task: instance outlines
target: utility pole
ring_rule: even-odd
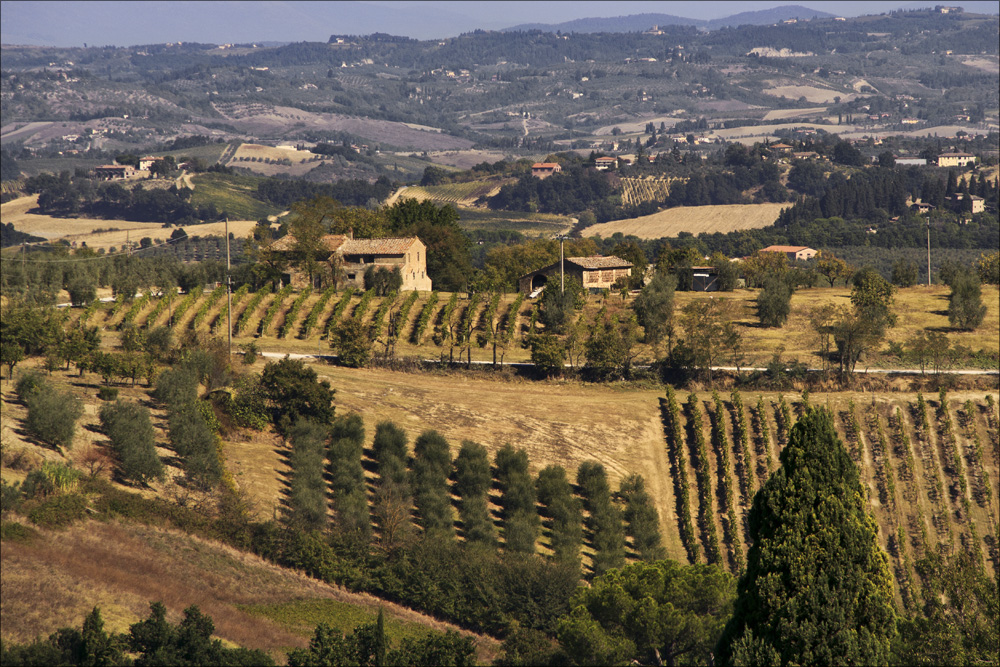
[[[227,327],[229,352],[230,358],[232,355],[232,333],[231,290],[231,280],[230,271],[231,267],[230,254],[230,241],[228,225],[228,216],[225,220],[226,249],[227,259],[226,279],[227,283]]]
[[[929,288],[932,282],[931,278],[931,274],[930,237],[930,220],[928,215],[927,222],[927,284]]]
[[[561,294],[564,294],[564,241],[568,238],[564,235],[560,235],[558,238],[560,241],[560,284]]]

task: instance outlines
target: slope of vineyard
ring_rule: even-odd
[[[412,198],[420,201],[429,200],[439,204],[449,204],[463,206],[470,206],[479,198],[495,194],[504,183],[495,181],[473,181],[462,183],[453,183],[430,186],[408,186],[399,193],[398,198]]]
[[[675,237],[683,231],[696,235],[703,233],[727,232],[768,227],[774,224],[781,210],[789,204],[735,204],[671,208],[649,215],[636,218],[612,221],[587,227],[583,232],[584,236],[599,236],[606,238],[620,232],[625,235],[633,235],[643,239],[654,239],[666,237]]]
[[[631,178],[627,177],[621,179],[622,189],[622,203],[626,206],[634,206],[647,201],[661,202],[669,195],[671,182],[683,179],[661,177],[655,178],[651,176],[640,178]]]

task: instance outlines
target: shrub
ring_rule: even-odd
[[[363,421],[360,415],[353,413],[336,419],[331,428],[328,455],[332,504],[335,515],[335,524],[340,534],[360,542],[366,542],[371,534],[371,518],[368,505],[364,468],[362,462],[365,434]]]
[[[87,502],[83,496],[76,494],[62,494],[53,496],[28,510],[27,516],[36,525],[47,528],[64,528],[83,518],[86,510]]]
[[[959,271],[951,281],[951,291],[948,311],[949,323],[954,327],[965,330],[973,330],[982,324],[987,308],[982,302],[981,286],[978,275],[970,271]]]
[[[100,400],[105,401],[113,401],[117,400],[119,392],[119,388],[105,387],[103,386],[99,388],[97,395]]]
[[[515,450],[509,443],[497,452],[495,458],[496,474],[502,496],[503,533],[506,551],[518,553],[534,553],[540,525],[540,521],[536,507],[536,491],[529,472],[528,454],[522,449]]]
[[[632,547],[642,561],[651,561],[662,559],[665,555],[659,528],[659,516],[651,497],[645,488],[644,478],[637,474],[631,474],[623,480],[620,487],[620,493],[625,502],[624,518],[628,528],[627,532],[632,539]]]
[[[326,485],[324,478],[325,439],[326,433],[324,427],[308,419],[298,418],[287,432],[292,446],[291,462],[292,474],[290,485],[288,521],[291,525],[299,529],[309,531],[318,531],[326,528],[327,518]]]
[[[44,383],[28,394],[26,399],[28,414],[25,423],[27,430],[43,441],[58,447],[70,448],[76,431],[76,422],[84,412],[82,402],[71,393],[53,389]]]
[[[164,477],[164,467],[155,450],[154,432],[148,409],[136,403],[119,400],[112,404],[106,404],[101,408],[99,415],[102,426],[111,441],[112,448],[118,458],[119,473],[124,480],[144,484]]]
[[[580,558],[580,551],[583,535],[582,525],[583,521],[580,501],[572,495],[572,488],[563,467],[556,465],[549,465],[539,473],[537,483],[538,499],[545,509],[544,514],[552,521],[551,534],[551,545],[556,561],[579,566]]]
[[[792,293],[792,287],[782,278],[773,276],[766,279],[763,287],[757,298],[757,315],[763,327],[781,327],[787,319],[790,313],[790,304]]]
[[[492,479],[488,454],[483,446],[470,441],[464,441],[455,460],[455,491],[458,498],[458,511],[462,526],[462,532],[466,542],[495,546],[496,536],[488,505],[488,495]]]
[[[589,514],[587,525],[594,551],[592,567],[595,574],[600,575],[611,569],[618,568],[625,564],[625,532],[622,520],[622,513],[612,502],[610,489],[604,467],[599,462],[587,461],[580,465],[577,472],[577,483],[581,490],[585,508]]]
[[[426,431],[417,438],[414,445],[414,459],[412,465],[412,480],[415,504],[419,512],[421,525],[426,535],[434,539],[453,539],[454,535],[453,518],[448,479],[451,472],[452,463],[447,440],[435,431]]]

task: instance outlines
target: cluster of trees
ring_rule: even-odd
[[[211,203],[201,206],[190,204],[191,190],[172,186],[166,189],[144,189],[141,184],[129,188],[115,182],[99,183],[82,174],[72,177],[67,170],[57,176],[46,173],[25,180],[25,191],[32,194],[38,193],[38,210],[46,214],[61,217],[78,215],[143,222],[156,222],[174,225],[185,225],[216,221],[228,217],[227,211],[220,211]]]

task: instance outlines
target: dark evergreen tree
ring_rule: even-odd
[[[987,310],[982,301],[981,287],[979,277],[976,272],[968,269],[963,269],[957,272],[950,282],[951,289],[948,312],[949,322],[953,327],[965,330],[973,330],[982,324]]]
[[[331,428],[328,455],[330,478],[330,487],[337,531],[346,538],[359,542],[367,542],[371,534],[371,519],[366,491],[365,474],[362,459],[365,433],[363,419],[358,413],[352,413],[336,419]]]
[[[489,512],[488,495],[492,481],[489,458],[486,450],[482,445],[469,441],[464,441],[455,460],[455,491],[458,497],[458,511],[463,533],[466,543],[492,546],[496,545],[496,532]]]
[[[414,499],[425,536],[434,539],[452,539],[454,535],[454,521],[450,497],[449,478],[452,466],[449,446],[445,438],[435,431],[426,431],[417,438],[414,445],[414,458],[412,466],[412,485],[414,492]]]
[[[378,481],[376,488],[374,512],[379,529],[381,541],[384,547],[391,549],[406,541],[412,533],[411,512],[413,501],[407,468],[408,451],[406,433],[391,422],[385,420],[377,425],[373,443],[373,453],[377,465]]]
[[[717,647],[717,664],[886,664],[896,627],[892,582],[887,556],[880,550],[875,520],[867,513],[864,493],[856,467],[835,432],[831,413],[814,407],[794,425],[788,445],[781,453],[781,467],[756,495],[749,515],[748,536],[751,542],[746,573],[740,578],[734,613]]]
[[[551,546],[556,561],[579,566],[583,531],[583,520],[580,501],[573,496],[572,487],[568,479],[564,468],[557,465],[551,465],[539,472],[537,483],[538,499],[544,509],[543,514],[550,522]]]
[[[589,514],[586,524],[589,539],[594,550],[592,561],[592,569],[596,575],[601,575],[611,569],[625,565],[625,533],[622,514],[619,508],[614,505],[605,469],[601,463],[586,460],[577,470],[577,484],[582,495],[585,509]]]
[[[665,558],[665,551],[662,545],[659,522],[659,516],[652,498],[646,490],[643,476],[634,473],[623,480],[620,487],[620,494],[625,503],[624,517],[627,527],[627,533],[632,539],[632,547],[642,561],[651,561]]]
[[[318,531],[326,528],[327,518],[326,484],[324,478],[324,467],[326,429],[307,418],[299,418],[293,423],[288,432],[288,436],[292,446],[291,463],[292,473],[289,498],[290,509],[288,516],[290,525],[302,530]]]
[[[495,459],[496,473],[502,496],[503,533],[505,548],[508,552],[525,553],[534,553],[539,532],[540,522],[536,507],[536,491],[529,472],[528,457],[526,452],[522,449],[515,450],[511,445],[507,444],[497,452]]]
[[[777,276],[771,276],[765,279],[764,285],[756,300],[758,318],[764,327],[781,327],[787,320],[791,309],[790,305],[793,289],[783,277]]]

